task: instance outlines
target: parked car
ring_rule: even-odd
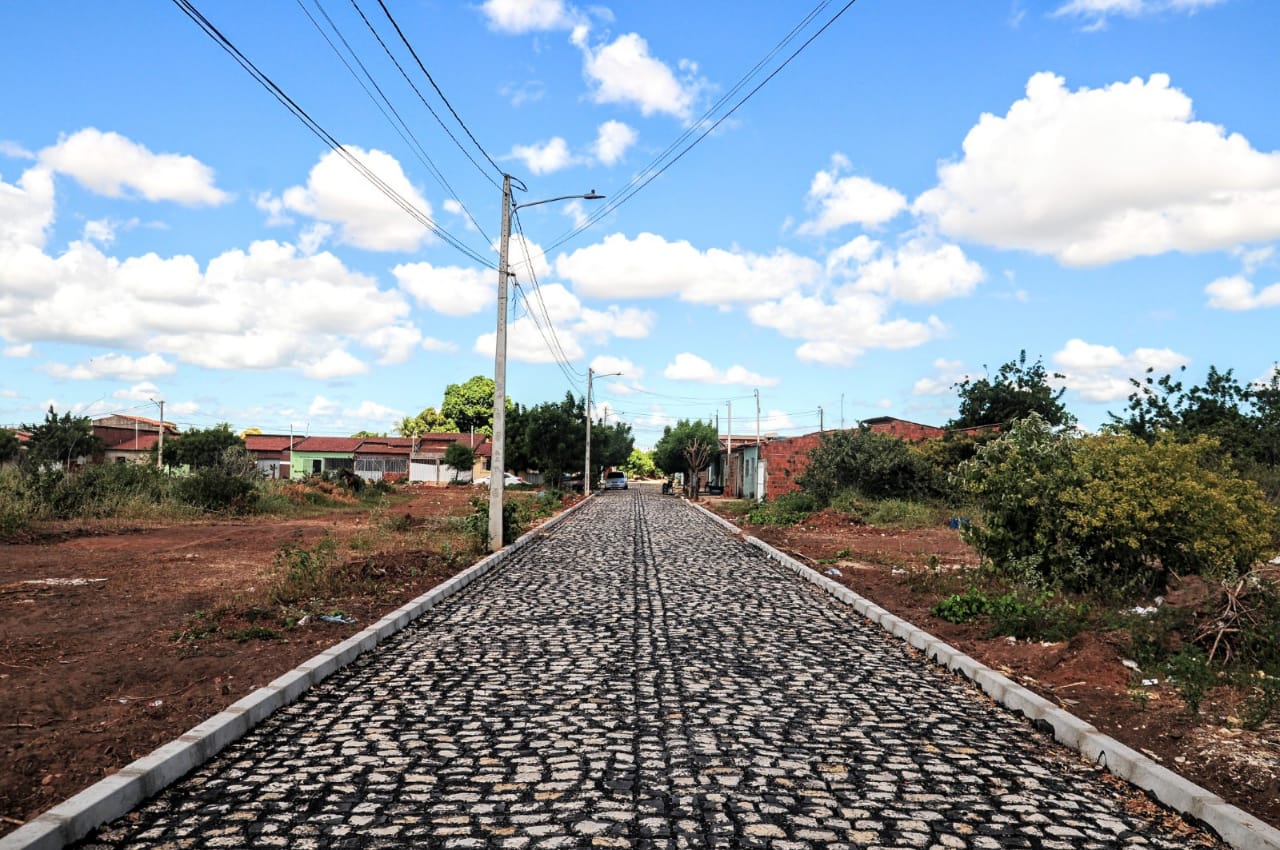
[[[504,487],[508,487],[516,485],[528,485],[524,479],[507,471],[504,475]],[[490,486],[490,476],[486,476],[473,481],[473,486]]]
[[[624,490],[628,489],[628,481],[625,473],[618,470],[614,470],[605,474],[602,485],[602,489],[607,490]]]

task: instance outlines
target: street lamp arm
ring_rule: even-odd
[[[596,200],[604,199],[606,196],[599,194],[592,190],[591,192],[583,194],[575,194],[516,204],[512,206],[513,211],[528,207],[571,199]]]

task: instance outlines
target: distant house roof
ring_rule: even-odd
[[[278,452],[287,451],[290,447],[291,442],[296,444],[305,438],[299,437],[291,437],[287,435],[247,434],[244,438],[246,449],[251,452]]]
[[[109,451],[135,451],[144,452],[149,451],[156,446],[159,440],[159,432],[151,431],[139,431],[139,432],[122,435],[112,432],[113,439],[104,439],[104,450]]]
[[[293,450],[299,452],[354,453],[363,441],[363,438],[340,437],[308,437],[294,443]]]
[[[134,428],[154,430],[158,431],[162,426],[167,432],[177,434],[179,430],[175,424],[144,417],[119,414],[113,414],[93,420],[92,424],[97,427],[118,428]]]
[[[365,438],[355,450],[355,454],[364,455],[380,455],[405,456],[409,455],[413,445],[413,440],[409,438]]]

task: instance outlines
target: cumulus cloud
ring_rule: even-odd
[[[1090,22],[1086,29],[1099,29],[1104,27],[1109,16],[1116,15],[1132,18],[1164,12],[1180,12],[1191,13],[1219,4],[1227,0],[1068,0],[1052,12],[1053,17],[1062,17],[1066,16],[1086,19]]]
[[[642,233],[632,240],[621,234],[612,234],[601,242],[557,257],[556,270],[560,277],[571,282],[575,291],[589,297],[636,298],[660,298],[674,295],[685,301],[712,304],[758,301],[780,297],[818,282],[822,275],[821,266],[813,260],[782,250],[770,255],[732,252],[719,249],[699,250],[686,241],[670,242],[658,234]]]
[[[173,154],[155,154],[144,146],[114,132],[102,132],[94,128],[85,128],[69,136],[61,136],[57,144],[40,151],[39,159],[47,167],[71,177],[91,191],[110,197],[138,196],[150,201],[172,201],[186,205],[218,205],[230,200],[230,196],[215,186],[213,170],[192,156]]]
[[[1068,90],[1062,77],[1040,72],[1029,79],[1025,98],[1014,103],[1003,117],[985,113],[964,139],[962,159],[939,166],[939,184],[918,197],[912,209],[952,237],[1051,255],[1066,265],[1085,266],[1168,252],[1229,249],[1240,243],[1280,238],[1280,152],[1256,151],[1245,138],[1210,123],[1194,120],[1191,100],[1162,74],[1096,89]]]
[[[413,251],[434,240],[432,235],[419,221],[393,202],[336,152],[330,151],[322,156],[310,172],[306,186],[295,186],[288,189],[278,198],[268,195],[258,197],[256,204],[278,222],[284,219],[285,209],[334,226],[338,242],[374,251]],[[376,149],[367,151],[355,146],[345,146],[345,150],[403,198],[427,216],[433,215],[431,205],[410,182],[395,157]]]
[[[486,308],[496,308],[496,273],[468,267],[436,266],[426,262],[399,264],[392,269],[401,289],[413,296],[418,303],[444,315],[459,316],[475,314]]]
[[[1063,349],[1053,355],[1052,361],[1064,377],[1057,382],[1078,393],[1085,401],[1104,402],[1125,399],[1133,390],[1130,378],[1140,378],[1149,368],[1158,374],[1166,374],[1190,362],[1187,357],[1169,349],[1138,348],[1126,355],[1114,347],[1088,343],[1076,337],[1068,341]]]
[[[271,241],[254,242],[247,250],[231,250],[211,260],[204,271],[191,256],[160,257],[155,254],[117,259],[90,242],[76,241],[55,257],[29,246],[0,247],[0,336],[15,345],[43,340],[86,343],[169,356],[179,361],[216,369],[299,369],[305,374],[325,377],[358,373],[355,356],[344,349],[383,328],[408,328],[409,305],[399,292],[380,290],[374,279],[352,271],[330,253],[301,256],[295,247]],[[387,349],[370,336],[371,349],[384,356]],[[288,310],[266,310],[266,305],[286,305]],[[143,364],[159,361],[140,358]]]
[[[314,416],[321,416],[325,417],[335,415],[339,413],[341,409],[341,404],[327,398],[322,395],[316,395],[308,408],[308,414]]]
[[[378,365],[392,365],[407,362],[418,348],[422,339],[422,333],[413,325],[394,325],[376,329],[362,337],[361,342],[365,347],[378,353]]]
[[[355,407],[344,410],[344,415],[358,420],[369,421],[392,422],[402,419],[407,415],[404,411],[375,402],[369,400],[365,400]]]
[[[3,349],[0,353],[6,357],[22,359],[31,357],[34,353],[34,347],[28,343],[28,344],[8,346]]]
[[[665,114],[684,120],[690,119],[699,90],[705,85],[697,76],[692,65],[684,64],[690,72],[681,78],[666,64],[650,55],[648,42],[636,33],[623,34],[608,44],[590,46],[585,29],[575,32],[575,41],[583,52],[585,74],[591,87],[591,99],[598,104],[623,104],[637,107],[642,115]]]
[[[177,367],[158,354],[149,354],[136,358],[121,354],[109,353],[74,366],[53,362],[46,365],[45,369],[52,377],[76,380],[93,380],[114,379],[132,381],[140,381],[176,372]]]
[[[458,345],[451,341],[443,340],[427,336],[422,339],[421,346],[424,350],[436,352],[442,352],[449,353],[458,351]]]
[[[876,243],[861,243],[857,240],[838,249],[828,258],[827,267],[841,277],[852,279],[856,290],[885,295],[895,300],[916,303],[929,303],[970,294],[985,277],[985,272],[979,264],[967,258],[962,250],[954,244],[936,244],[925,238],[915,238],[895,250],[884,250]]]
[[[52,173],[46,168],[38,166],[24,171],[15,185],[0,180],[0,250],[7,248],[15,251],[21,248],[39,249],[44,247],[47,231],[54,219],[54,187]]]
[[[532,174],[539,175],[554,173],[575,163],[575,158],[570,152],[567,142],[562,137],[556,136],[545,142],[528,145],[514,145],[508,158],[519,159]]]
[[[947,395],[953,392],[953,386],[968,379],[972,376],[965,369],[962,361],[939,358],[934,363],[935,374],[918,379],[913,385],[913,394],[920,396],[936,396]]]
[[[685,352],[676,355],[675,359],[663,370],[664,377],[672,380],[721,385],[760,386],[776,386],[779,382],[778,378],[766,377],[751,371],[740,365],[734,365],[724,370],[717,369],[708,361],[691,353]]]
[[[638,139],[637,131],[621,121],[611,120],[600,125],[597,132],[597,137],[593,147],[595,158],[604,165],[612,166],[623,158],[626,152]]]
[[[1256,289],[1255,285],[1245,277],[1239,275],[1216,279],[1204,289],[1209,296],[1209,307],[1232,311],[1241,311],[1280,306],[1280,283],[1272,284],[1260,290]]]
[[[795,351],[799,360],[836,365],[848,365],[864,352],[874,348],[899,349],[917,346],[937,336],[944,329],[941,321],[932,316],[925,322],[888,318],[890,302],[877,295],[846,286],[836,289],[831,300],[795,293],[778,300],[752,306],[748,314],[752,321],[760,326],[772,328],[789,338],[805,340]]]
[[[538,305],[536,316],[527,314],[507,324],[508,359],[531,363],[553,363],[560,353],[570,362],[584,357],[586,343],[601,344],[614,337],[633,339],[646,338],[651,332],[656,319],[653,312],[611,305],[603,311],[585,307],[576,296],[559,283],[539,286],[540,297],[536,299],[530,292],[530,301]],[[476,339],[473,349],[476,353],[491,357],[495,354],[496,334],[487,332]],[[554,338],[545,325],[548,318],[555,330]],[[541,312],[545,305],[546,315]]]
[[[597,374],[621,373],[621,377],[634,381],[644,377],[644,369],[628,359],[607,355],[599,355],[592,359],[590,366]]]
[[[822,235],[850,224],[875,226],[888,221],[907,208],[907,199],[900,193],[862,176],[852,175],[842,176],[852,167],[848,158],[841,154],[834,154],[830,170],[818,172],[812,180],[807,198],[809,206],[817,210],[816,217],[801,224],[797,229],[798,233]]]
[[[582,14],[561,0],[486,0],[479,8],[493,30],[513,34],[541,31],[571,29],[582,22]]]

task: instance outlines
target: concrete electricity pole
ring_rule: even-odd
[[[159,400],[151,399],[152,402],[158,404],[159,408],[159,420],[160,418],[158,437],[157,464],[157,470],[163,470],[163,457],[164,434],[165,429],[164,420],[164,400]]]
[[[590,456],[591,450],[591,433],[592,421],[591,410],[593,377],[603,377],[620,376],[622,372],[607,373],[597,376],[589,366],[588,373],[586,400],[586,443],[584,477],[584,498],[590,494],[591,470]]]

